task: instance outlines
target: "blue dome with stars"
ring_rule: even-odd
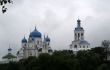
[[[32,33],[31,31],[31,36],[35,38],[37,38],[35,37],[41,38],[42,34],[36,29],[36,26],[35,29]]]
[[[9,51],[13,50],[9,47],[8,51]]]
[[[22,43],[27,43],[27,41],[25,37],[22,39]]]
[[[50,38],[48,36],[45,38],[46,42],[50,42]]]

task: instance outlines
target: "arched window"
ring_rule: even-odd
[[[77,39],[77,34],[75,32],[75,39]]]
[[[79,41],[80,34],[78,32],[78,39]]]
[[[77,45],[74,45],[74,48],[77,48]]]
[[[85,46],[82,47],[85,48]]]
[[[23,45],[26,46],[26,44]]]
[[[83,36],[83,33],[81,33],[81,36]]]
[[[37,41],[37,44],[39,44],[39,41]]]
[[[49,43],[48,44],[49,46]]]
[[[77,36],[76,32],[75,35],[76,36]]]

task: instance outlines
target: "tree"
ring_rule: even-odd
[[[41,54],[37,57],[31,56],[25,59],[21,59],[20,61],[16,62],[12,62],[4,64],[0,64],[0,70],[110,70],[109,64],[110,66],[110,61],[103,61],[102,58],[104,54],[102,53],[104,52],[103,49],[104,51],[103,47],[95,47],[97,48],[93,48],[89,50],[78,51],[76,55],[75,56],[71,50],[66,50],[56,51],[52,53],[54,54],[50,55],[47,53],[43,53]]]
[[[5,8],[6,4],[10,4],[14,2],[11,0],[0,0],[0,4],[2,7],[2,13],[5,13],[7,10],[6,6]]]
[[[90,51],[94,53],[99,55],[101,60],[101,61],[105,61],[104,60],[106,56],[106,53],[104,51],[104,47],[94,47],[96,48],[92,48]]]
[[[102,42],[102,47],[104,47],[106,55],[106,58],[105,59],[107,60],[109,49],[110,41],[109,40],[105,40],[103,41]]]
[[[104,63],[105,64],[101,64],[98,68],[97,70],[109,70],[108,65]]]

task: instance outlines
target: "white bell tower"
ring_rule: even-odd
[[[74,32],[75,36],[74,34],[75,40],[84,40],[84,30],[81,26],[81,20],[78,19],[77,22],[77,27],[75,28]]]
[[[71,49],[76,52],[80,50],[85,50],[90,49],[90,45],[84,38],[84,30],[82,26],[81,28],[81,20],[78,19],[77,22],[77,26],[74,31],[74,41],[72,41],[72,43],[70,45],[70,49]]]

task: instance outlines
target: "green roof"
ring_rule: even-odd
[[[9,53],[8,54],[2,57],[2,59],[9,59],[16,58],[16,56],[12,55],[14,54]]]

